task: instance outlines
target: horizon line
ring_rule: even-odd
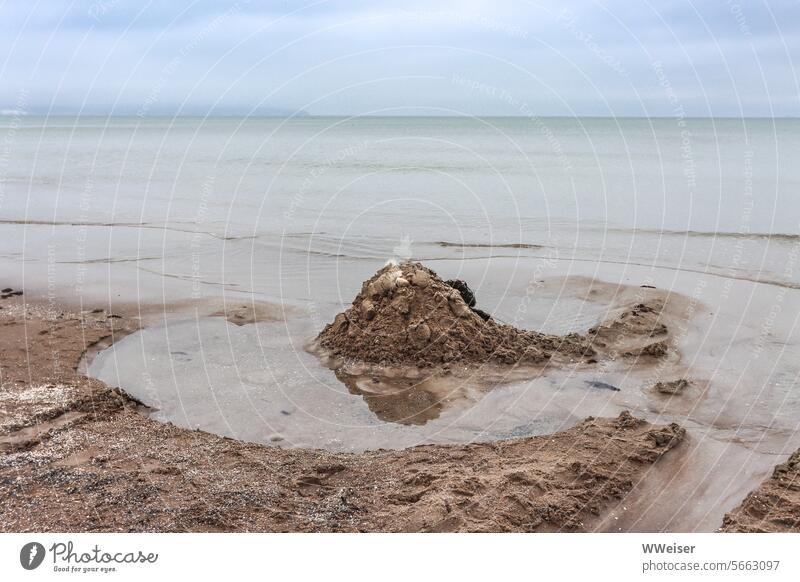
[[[134,113],[85,113],[79,112],[33,113],[4,108],[0,113],[0,119],[6,118],[43,117],[51,118],[64,117],[124,118],[159,119],[192,118],[196,119],[219,118],[301,119],[316,118],[357,119],[362,118],[427,118],[438,119],[443,118],[462,119],[529,119],[538,118],[561,119],[701,119],[732,119],[736,120],[747,119],[773,120],[800,119],[800,114],[772,116],[762,115],[712,115],[708,116],[694,115],[599,115],[595,114],[585,115],[557,115],[553,114],[531,115],[503,115],[489,114],[485,115],[427,114],[315,114],[304,112],[287,114],[267,113],[246,114],[242,113],[222,113],[205,115],[199,114],[155,114],[141,115]]]

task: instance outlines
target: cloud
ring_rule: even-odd
[[[793,56],[800,54],[800,8],[795,1],[733,2],[666,1],[655,4],[606,0],[566,9],[561,1],[442,2],[338,1],[316,2],[229,2],[145,3],[117,0],[96,0],[59,4],[5,3],[0,9],[0,53],[7,57],[0,67],[0,108],[14,108],[23,92],[32,111],[160,114],[217,112],[236,113],[307,110],[315,114],[436,113],[479,115],[516,115],[523,105],[539,115],[671,115],[676,104],[667,98],[664,77],[688,115],[798,116],[800,87]]]

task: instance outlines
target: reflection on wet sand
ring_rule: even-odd
[[[351,394],[361,395],[369,408],[380,420],[407,425],[425,425],[428,421],[438,418],[442,411],[447,395],[443,398],[434,387],[436,382],[435,378],[428,378],[420,380],[403,380],[378,376],[353,376],[341,370],[335,370],[336,376],[347,387]]]

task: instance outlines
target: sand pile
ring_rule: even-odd
[[[391,264],[383,268],[363,284],[351,307],[336,316],[334,322],[326,326],[316,339],[315,346],[335,357],[385,365],[404,364],[425,367],[453,363],[541,364],[560,354],[570,360],[581,360],[595,355],[589,339],[576,333],[561,337],[522,330],[500,323],[466,303],[461,292],[437,276],[435,272],[415,262],[407,262],[399,265]]]

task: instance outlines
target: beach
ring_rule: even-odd
[[[2,300],[3,389],[2,468],[5,490],[1,522],[12,531],[607,531],[638,504],[663,505],[676,499],[658,488],[688,486],[676,478],[676,472],[704,474],[696,444],[678,424],[652,424],[624,412],[609,418],[588,417],[554,434],[465,445],[421,445],[403,449],[345,453],[255,444],[155,420],[156,412],[121,390],[85,376],[89,358],[134,335],[158,310],[73,309],[29,300],[22,293]],[[794,479],[762,484],[772,495],[753,512],[753,497],[767,493],[754,490],[741,507],[716,526],[728,531],[795,531],[798,517]],[[740,490],[753,480],[726,481],[722,485]],[[638,513],[639,520],[658,519],[658,512]],[[186,313],[187,305],[177,305],[174,313]],[[242,311],[233,309],[230,318],[239,319]],[[212,307],[194,306],[195,314]],[[780,518],[769,519],[780,506]]]
[[[5,531],[577,531],[612,501],[624,495],[650,465],[682,441],[683,432],[678,426],[653,426],[624,414],[615,419],[589,419],[572,429],[543,438],[518,439],[490,445],[422,446],[400,451],[377,451],[359,454],[337,454],[320,450],[286,449],[246,443],[151,420],[145,407],[125,394],[77,372],[82,354],[100,341],[126,335],[136,328],[135,320],[102,310],[78,312],[26,304],[19,298],[2,304],[3,394],[2,456],[3,498],[0,520]]]
[[[796,120],[691,120],[690,157],[674,120],[549,120],[546,132],[511,119],[313,119],[29,120],[16,131],[15,163],[5,173],[0,283],[11,290],[2,301],[3,527],[8,531],[617,531],[629,532],[795,531],[797,511],[790,457],[800,446],[798,377],[800,284],[793,190],[799,172],[783,159],[797,149]],[[371,292],[368,283],[388,266],[415,263],[434,274],[442,304],[395,290]],[[494,337],[441,282],[467,281]],[[350,323],[383,329],[384,343],[348,331],[340,315]],[[404,289],[422,289],[411,271],[392,275]],[[443,329],[446,342],[429,343]],[[71,139],[67,153],[55,147]]]
[[[0,16],[0,331],[0,578],[112,575],[118,580],[291,578],[299,573],[328,582],[365,580],[566,578],[596,582],[658,577],[800,580],[800,298],[800,81],[794,61],[800,53],[800,2],[416,2],[5,2]]]

